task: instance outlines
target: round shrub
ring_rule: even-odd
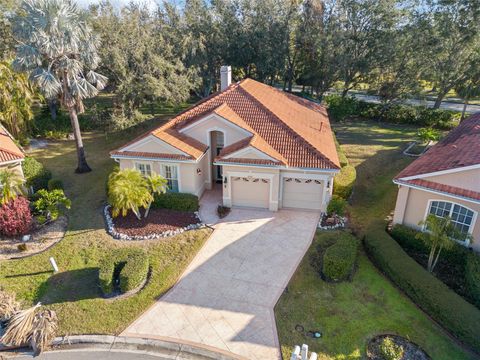
[[[50,179],[48,182],[48,190],[50,191],[54,190],[59,189],[63,190],[64,189],[63,182],[59,179]]]
[[[333,194],[345,199],[348,199],[352,193],[354,184],[356,179],[356,172],[355,168],[351,165],[347,165],[340,170],[339,174],[335,175],[334,184]]]
[[[26,157],[22,164],[23,173],[26,180],[26,185],[28,188],[33,187],[34,192],[48,187],[48,183],[52,176],[51,172],[49,170],[45,169],[43,165],[35,159],[31,157]]]
[[[198,211],[199,207],[199,201],[197,196],[192,194],[184,193],[178,193],[168,192],[160,195],[156,194],[154,197],[154,201],[151,206],[154,208],[162,208],[180,211],[193,212]]]
[[[327,207],[327,214],[330,215],[335,214],[340,216],[344,216],[347,202],[346,200],[336,195],[334,195],[330,201]]]
[[[344,232],[337,241],[337,242],[328,248],[327,249],[324,254],[323,259],[322,273],[328,280],[337,281],[342,281],[347,279],[352,273],[355,265],[358,249],[359,242],[355,237]]]
[[[23,197],[19,196],[0,207],[0,233],[7,236],[16,236],[23,235],[29,232],[32,222],[32,217],[29,206],[29,201]]]
[[[149,261],[147,253],[143,249],[137,248],[122,248],[113,251],[102,259],[99,265],[99,278],[100,286],[104,294],[110,294],[116,291],[118,286],[118,290],[122,293],[128,292],[137,288],[145,281],[148,275],[149,267]]]
[[[379,351],[383,359],[388,360],[400,360],[402,359],[404,354],[404,350],[402,346],[395,343],[393,339],[389,337],[385,337],[380,344],[379,349]]]

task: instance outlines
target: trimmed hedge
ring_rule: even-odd
[[[348,159],[344,152],[335,136],[334,135],[334,139],[338,156],[339,158],[341,168],[342,167],[347,166],[349,163]]]
[[[480,257],[478,254],[470,253],[467,257],[465,271],[466,284],[469,291],[476,305],[480,307]]]
[[[153,208],[162,208],[176,210],[180,211],[193,212],[198,211],[199,207],[199,200],[197,196],[192,194],[184,193],[178,193],[169,192],[159,195],[155,195],[154,201],[152,205]]]
[[[50,179],[48,182],[48,190],[50,191],[54,190],[59,189],[63,190],[64,188],[63,182],[59,179]]]
[[[51,172],[45,168],[42,164],[35,159],[31,157],[26,157],[22,164],[23,173],[26,180],[26,187],[33,187],[34,192],[35,192],[41,189],[48,189],[48,183],[52,176]]]
[[[99,265],[99,278],[100,286],[104,294],[111,294],[115,289],[114,278],[118,275],[120,292],[124,293],[133,290],[142,284],[146,280],[149,269],[149,261],[147,253],[143,249],[137,248],[121,248],[113,251],[102,260]]]
[[[344,233],[340,237],[335,244],[327,248],[323,256],[322,274],[329,280],[336,281],[342,281],[347,279],[352,274],[357,256],[359,242],[354,236]]]
[[[480,310],[462,298],[426,270],[408,255],[401,247],[386,231],[384,221],[379,221],[372,224],[368,229],[364,240],[366,249],[371,258],[382,271],[419,306],[430,316],[461,341],[480,354]]]
[[[341,168],[340,172],[335,176],[333,194],[345,199],[348,199],[352,193],[354,184],[356,180],[356,169],[352,165],[348,165]]]
[[[407,250],[427,254],[429,254],[430,248],[421,240],[416,237],[419,231],[407,226],[399,224],[393,226],[391,232],[391,236],[400,244],[402,248]],[[440,258],[451,263],[453,263],[463,268],[466,264],[466,260],[471,251],[467,248],[459,244],[455,243],[453,247],[449,249],[443,249],[441,253]]]
[[[357,117],[366,120],[380,120],[391,123],[404,124],[409,124],[428,127],[434,127],[438,129],[447,130],[453,128],[460,118],[462,113],[448,110],[427,108],[422,106],[400,105],[396,104],[387,106],[383,104],[368,103],[353,97],[347,97],[343,98],[338,95],[330,95],[325,97],[325,101],[328,107],[329,114],[335,121],[342,121],[349,117]]]
[[[346,200],[336,195],[333,195],[327,207],[327,214],[329,215],[336,214],[339,216],[344,216],[345,214],[345,209],[347,204]]]

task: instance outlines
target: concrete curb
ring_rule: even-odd
[[[91,351],[102,351],[123,352],[132,353],[132,360],[135,354],[146,354],[161,357],[161,359],[173,359],[210,360],[214,359],[223,360],[242,360],[246,358],[221,350],[216,351],[212,349],[208,349],[189,344],[163,340],[142,338],[123,336],[101,335],[73,335],[73,336],[56,337],[52,343],[52,349],[47,352]],[[2,354],[7,356],[7,353]]]

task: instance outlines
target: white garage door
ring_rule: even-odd
[[[289,208],[314,209],[317,210],[322,209],[323,195],[323,182],[319,180],[290,177],[285,177],[283,181],[283,189],[282,206]]]
[[[231,177],[232,205],[234,206],[238,206],[262,208],[269,208],[270,180],[250,177]]]

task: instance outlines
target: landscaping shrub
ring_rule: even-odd
[[[448,110],[427,108],[422,106],[400,105],[396,104],[392,105],[369,103],[350,97],[343,98],[338,95],[330,95],[325,97],[325,101],[327,105],[329,114],[333,120],[340,121],[353,116],[366,120],[380,120],[386,122],[401,124],[409,124],[430,127],[434,127],[438,129],[447,130],[451,129],[460,120],[461,113]]]
[[[25,243],[21,243],[17,245],[17,247],[18,251],[23,252],[27,251],[28,249],[27,244]]]
[[[49,170],[45,169],[43,165],[35,159],[31,157],[26,157],[22,164],[23,173],[26,180],[26,185],[28,188],[33,187],[34,192],[35,192],[41,189],[45,189],[48,187],[48,183],[52,176],[51,172]]]
[[[346,205],[347,204],[346,200],[336,195],[334,195],[331,199],[327,207],[327,214],[329,215],[336,214],[340,216],[344,216],[345,215],[345,211]]]
[[[327,279],[335,281],[342,281],[347,279],[353,271],[356,260],[358,249],[358,240],[353,236],[346,233],[343,233],[333,245],[327,248],[323,256],[323,260],[322,273]]]
[[[119,283],[119,290],[123,293],[133,290],[140,286],[146,279],[149,271],[149,261],[147,253],[143,249],[137,248],[121,248],[113,251],[102,260],[99,265],[99,278],[100,286],[104,294],[111,294],[115,289],[114,278],[118,277]]]
[[[402,346],[400,345],[395,344],[394,340],[393,339],[389,337],[385,337],[382,341],[379,347],[379,352],[383,359],[386,360],[400,360],[403,358],[404,350]]]
[[[368,253],[377,266],[422,309],[452,334],[478,353],[480,352],[480,310],[463,299],[434,276],[427,271],[407,254],[400,246],[385,230],[385,225],[383,221],[378,221],[371,225],[367,230],[365,238],[365,246]]]
[[[465,271],[466,282],[467,288],[475,304],[480,308],[480,255],[475,253],[470,253],[467,257]]]
[[[49,220],[55,220],[64,213],[64,209],[70,209],[71,205],[71,201],[66,197],[63,190],[57,189],[50,191],[44,189],[40,189],[34,196],[33,208],[38,216],[39,223],[43,223]]]
[[[26,234],[30,230],[32,222],[32,217],[29,206],[29,201],[23,197],[17,196],[16,198],[1,206],[0,209],[0,233],[7,236],[17,236]]]
[[[340,173],[335,176],[334,183],[333,194],[345,199],[349,198],[353,190],[353,188],[356,178],[356,170],[352,165],[348,165],[340,169]]]
[[[334,138],[336,148],[340,163],[340,166],[343,167],[349,164],[348,159],[345,154],[335,136]]]
[[[192,194],[182,193],[175,193],[171,192],[166,194],[155,195],[154,201],[152,205],[153,208],[163,208],[181,211],[185,211],[192,212],[198,211],[199,207],[199,201],[197,196]]]
[[[64,188],[63,183],[61,180],[57,179],[50,179],[48,182],[48,189],[49,191],[59,189],[63,190]]]

